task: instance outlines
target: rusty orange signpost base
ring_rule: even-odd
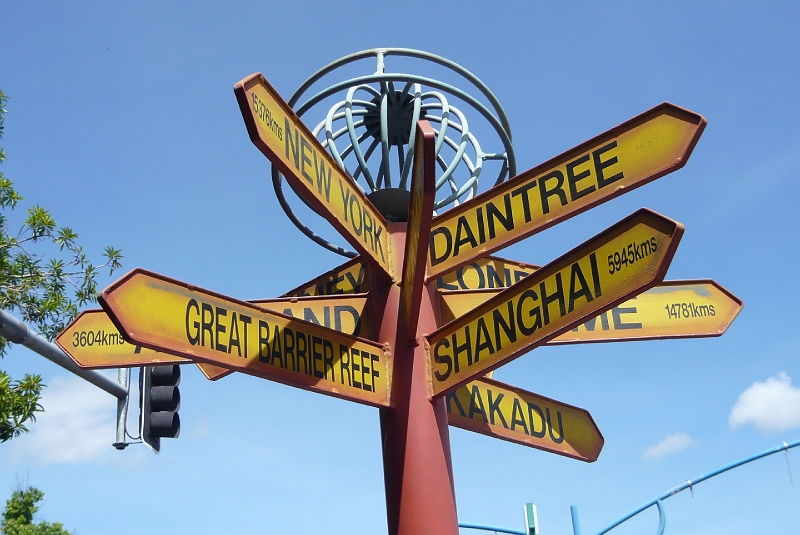
[[[389,535],[420,535],[434,533],[446,535],[456,535],[458,531],[446,407],[443,399],[431,401],[429,397],[427,355],[423,345],[409,340],[399,323],[400,288],[387,280],[377,281],[371,272],[375,306],[384,310],[376,311],[381,319],[377,339],[390,341],[395,355],[391,409],[382,409],[380,415]],[[417,332],[431,332],[436,326],[431,296],[426,290],[422,294]],[[401,247],[406,235],[404,223],[394,223],[392,237]]]
[[[706,125],[701,115],[665,103],[434,218],[436,134],[425,120],[417,123],[408,223],[388,222],[262,76],[256,73],[233,87],[252,142],[279,168],[291,185],[357,249],[361,256],[284,294],[284,298],[244,302],[143,270],[135,270],[106,289],[99,298],[104,310],[83,312],[56,340],[81,367],[95,368],[195,362],[212,381],[236,371],[379,408],[389,535],[458,535],[458,527],[448,424],[590,463],[596,460],[605,441],[588,411],[486,377],[488,372],[540,345],[721,335],[741,308],[741,301],[712,281],[662,282],[683,233],[683,225],[643,208],[541,268],[486,255],[683,166]]]

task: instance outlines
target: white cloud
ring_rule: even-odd
[[[16,460],[31,459],[44,464],[53,463],[76,463],[85,462],[108,456],[114,450],[110,444],[115,441],[116,413],[116,398],[80,378],[72,376],[60,376],[52,379],[44,390],[41,402],[45,412],[38,413],[36,421],[26,425],[31,432],[14,439],[9,443],[13,450],[13,456]]]
[[[656,460],[671,454],[679,452],[696,443],[695,439],[683,433],[675,433],[664,438],[661,442],[647,449],[643,455],[644,458],[650,460]]]
[[[729,424],[732,429],[747,424],[751,424],[764,433],[781,432],[800,427],[800,389],[791,385],[791,378],[781,371],[777,376],[771,377],[763,382],[756,381],[741,394],[732,409],[729,418]]]

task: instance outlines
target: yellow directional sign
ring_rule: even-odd
[[[186,359],[127,343],[104,310],[95,309],[81,312],[56,338],[56,344],[80,366],[89,369],[96,369],[168,364],[179,364],[190,362]]]
[[[647,209],[642,209],[490,299],[482,305],[439,329],[426,337],[433,396],[440,396],[571,329],[662,281],[683,232],[682,225]]]
[[[508,287],[536,270],[539,266],[492,256],[484,256],[443,275],[436,280],[436,288],[443,290],[459,290]],[[370,289],[368,272],[359,258],[355,258],[285,293],[281,297],[299,297],[367,293]]]
[[[282,297],[294,297],[365,293],[369,292],[369,280],[368,273],[360,258],[355,258],[330,271],[323,274],[285,293]]]
[[[253,300],[249,302],[265,309],[291,316],[347,334],[358,336],[364,331],[369,332],[363,312],[367,299],[366,294],[322,297],[298,298],[288,298]],[[208,380],[216,380],[231,374],[233,370],[205,363],[196,363]]]
[[[434,218],[430,241],[430,256],[427,277],[434,278],[474,259],[502,248],[606,201],[682,167],[686,162],[707,123],[702,116],[668,103],[664,103],[462,204]]]
[[[371,260],[388,274],[394,277],[387,233],[387,222],[349,176],[345,174],[318,140],[261,74],[256,73],[235,84],[234,89],[251,141],[281,172],[298,192],[324,217],[335,227],[362,256]]]
[[[470,382],[445,396],[449,423],[454,426],[550,452],[589,462],[597,460],[605,441],[588,411],[528,392],[492,379],[482,378]]]
[[[355,295],[327,296],[320,297],[268,299],[254,300],[248,302],[271,311],[277,312],[332,329],[339,332],[355,336],[359,336],[369,331],[366,323],[368,319],[363,313],[367,300],[366,294],[359,294]]]
[[[212,292],[144,270],[136,269],[105,290],[100,297],[100,303],[126,338],[146,347],[318,392],[375,406],[388,407],[391,382],[391,356],[387,346],[352,336]]]
[[[721,336],[733,321],[743,306],[742,301],[712,280],[696,280],[692,281],[665,281],[644,292],[549,341],[547,345],[578,343]],[[476,291],[446,291],[440,293],[444,302],[443,321],[451,321],[475,308],[498,293],[497,289]]]
[[[539,266],[524,263],[492,256],[485,256],[476,259],[436,279],[436,288],[443,291],[452,290],[472,290],[488,288],[504,288],[512,285],[537,270]]]

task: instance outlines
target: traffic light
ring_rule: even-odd
[[[141,422],[140,429],[142,441],[156,452],[160,452],[160,438],[178,438],[180,430],[180,420],[178,412],[180,405],[180,393],[178,387],[180,383],[180,367],[176,365],[144,367],[140,376],[140,390]]]

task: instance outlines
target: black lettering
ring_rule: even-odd
[[[342,313],[349,313],[353,319],[354,327],[352,334],[354,336],[358,336],[361,328],[361,319],[357,310],[353,307],[349,305],[334,305],[334,329],[340,332],[344,332],[342,321]]]
[[[557,413],[557,418],[559,429],[559,436],[558,438],[554,435],[552,426],[550,409],[546,408],[547,425],[549,434],[554,443],[559,444],[564,441],[564,434],[562,418],[560,411],[556,411]]]
[[[634,307],[618,307],[620,306],[612,308],[612,315],[614,328],[622,330],[629,329],[641,329],[643,324],[634,322],[628,323],[624,323],[621,317],[622,314],[635,314],[638,310]]]
[[[244,334],[243,338],[244,344],[244,357],[247,358],[249,357],[248,348],[248,332],[249,326],[252,320],[251,317],[243,314],[239,314],[239,319],[243,325],[242,329]]]
[[[363,265],[359,265],[358,279],[354,278],[351,272],[344,273],[350,283],[353,291],[353,293],[361,293],[361,286],[364,280],[365,273],[365,269]]]
[[[488,288],[501,288],[506,286],[503,279],[498,272],[494,265],[490,264],[486,264],[486,277],[488,281]],[[507,276],[506,278],[510,280],[510,272],[506,268],[505,272]]]
[[[236,346],[238,356],[241,357],[242,353],[240,343],[240,339],[238,317],[236,312],[232,312],[231,322],[229,334],[229,340],[226,353],[231,354],[232,347]]]
[[[376,391],[376,384],[375,379],[381,376],[375,364],[376,362],[380,362],[380,359],[378,355],[370,353],[371,377],[371,382],[373,391]]]
[[[483,208],[479,206],[476,210],[476,216],[478,229],[479,239],[480,243],[485,243],[486,239],[485,232],[485,228],[483,214]]]
[[[314,153],[314,164],[317,181],[317,188],[319,194],[325,193],[325,197],[328,202],[330,202],[331,172],[331,167],[327,167],[327,175],[326,177],[325,159],[321,154],[318,159],[315,151]]]
[[[516,314],[517,324],[521,333],[526,336],[532,335],[536,330],[542,327],[541,311],[538,305],[534,306],[528,313],[528,317],[535,317],[534,321],[531,326],[527,326],[523,320],[523,305],[526,299],[530,299],[534,301],[538,301],[538,296],[534,290],[529,289],[522,293],[517,304]]]
[[[495,426],[495,414],[498,416],[502,426],[506,429],[508,429],[507,423],[500,409],[500,404],[505,394],[499,393],[493,402],[492,397],[492,391],[487,388],[488,403],[489,409],[490,423]]]
[[[365,351],[361,351],[361,363],[362,379],[363,389],[367,391],[374,391],[374,384],[372,385],[368,384],[367,379],[370,375],[370,354]]]
[[[469,413],[468,417],[471,419],[475,419],[473,415],[478,414],[482,417],[484,422],[488,424],[488,420],[482,399],[481,399],[479,387],[477,385],[473,385],[471,389],[470,404],[469,409]]]
[[[512,197],[516,196],[520,196],[522,200],[523,208],[523,214],[526,222],[530,222],[532,218],[530,209],[529,196],[529,190],[535,187],[538,181],[534,180],[516,189],[511,192]]]
[[[604,161],[601,160],[601,156],[606,152],[617,147],[617,141],[615,140],[592,152],[592,155],[597,178],[598,187],[601,188],[605,187],[625,177],[622,172],[618,172],[610,177],[606,178],[604,174],[604,169],[618,163],[618,158],[614,156]]]
[[[461,416],[466,418],[466,413],[457,396],[457,392],[461,391],[461,388],[457,391],[445,395],[446,401],[446,405],[448,414],[452,412],[451,407],[451,403],[454,403],[458,411]]]
[[[207,331],[209,338],[209,347],[213,348],[214,346],[213,334],[214,314],[213,307],[206,303],[202,303],[201,308],[201,345],[205,347],[206,346],[205,337]],[[205,316],[207,312],[209,316]]]
[[[324,374],[327,378],[328,371],[330,371],[330,380],[335,382],[335,373],[333,357],[334,357],[334,348],[332,342],[326,339],[323,339],[323,364]]]
[[[287,160],[294,159],[295,168],[299,169],[300,165],[299,156],[299,134],[295,129],[294,131],[288,118],[285,118],[285,128],[287,135],[285,145],[285,156]],[[292,131],[295,137],[294,142],[292,142]],[[291,156],[290,153],[290,148],[291,150]]]
[[[493,310],[493,330],[495,334],[495,342],[496,350],[502,349],[503,345],[500,331],[502,330],[508,338],[510,343],[516,342],[517,336],[514,321],[513,304],[510,300],[507,304],[508,319],[504,318],[499,309]]]
[[[271,365],[276,366],[275,362],[276,360],[280,362],[280,368],[286,368],[285,363],[283,357],[281,338],[279,327],[275,324],[272,339],[272,344]]]
[[[495,350],[492,344],[491,338],[487,328],[486,323],[483,317],[478,319],[476,330],[475,353],[474,358],[475,362],[478,362],[480,358],[480,351],[487,350],[489,355],[493,354]]]
[[[360,374],[363,381],[363,373],[359,364],[356,363],[356,359],[359,355],[359,350],[351,347],[351,364],[353,376],[352,383],[355,388],[362,388],[362,384],[361,381],[356,380],[356,373]]]
[[[352,380],[349,368],[350,356],[348,346],[340,344],[339,353],[340,375],[342,384],[346,384],[352,387]]]
[[[310,375],[310,360],[307,354],[308,344],[306,334],[300,331],[295,331],[296,355],[297,370],[309,375]],[[301,359],[303,364],[301,365]]]
[[[439,227],[431,231],[429,242],[429,248],[431,263],[433,267],[450,257],[452,251],[453,243],[452,235],[447,227]],[[445,240],[445,246],[440,255],[437,255],[436,244],[436,238],[437,234],[443,236]]]
[[[191,299],[187,302],[185,321],[185,326],[187,337],[187,339],[191,345],[198,345],[200,338],[200,323],[197,321],[191,321],[191,327],[194,331],[194,335],[190,330],[190,310],[194,309],[195,313],[199,316],[199,305],[195,299]]]
[[[451,355],[441,355],[440,352],[441,347],[450,348],[449,340],[445,339],[439,340],[434,347],[434,361],[438,364],[443,364],[447,367],[443,373],[437,370],[433,373],[438,381],[444,381],[451,375],[453,364]]]
[[[221,352],[227,352],[227,347],[224,343],[220,343],[221,336],[219,335],[226,333],[226,328],[220,321],[220,317],[224,317],[227,316],[227,310],[223,308],[219,307],[215,307],[216,309],[215,324],[216,322],[216,343],[213,348]]]
[[[546,433],[546,428],[545,417],[543,412],[541,408],[537,405],[531,402],[527,402],[528,411],[530,423],[530,435],[539,438],[543,438]],[[534,412],[538,413],[539,419],[542,423],[541,431],[535,431],[535,425]]]
[[[259,344],[259,362],[270,363],[271,361],[271,351],[269,341],[269,324],[263,320],[259,320],[258,326]]]
[[[515,397],[513,400],[512,416],[510,428],[513,432],[517,425],[521,425],[523,429],[525,434],[529,434],[528,427],[524,417],[524,413],[521,406],[519,399]]]
[[[589,168],[575,175],[575,167],[583,164],[589,161],[590,157],[589,154],[587,154],[571,162],[566,165],[567,177],[572,202],[596,190],[596,188],[592,185],[578,191],[577,182],[588,177],[591,175]]]
[[[542,206],[542,213],[546,215],[550,212],[549,197],[556,195],[559,199],[561,203],[561,206],[565,206],[568,201],[565,193],[563,189],[564,177],[562,172],[558,170],[555,170],[539,179],[539,187]],[[547,182],[550,178],[556,180],[555,186],[551,189],[547,189]]]
[[[511,204],[511,198],[509,194],[505,194],[503,197],[505,212],[504,216],[495,206],[491,201],[486,204],[486,208],[489,234],[490,238],[496,238],[495,224],[495,220],[499,221],[507,232],[514,229],[514,225],[513,214]]]
[[[542,307],[544,318],[544,324],[548,325],[550,322],[549,305],[558,300],[560,317],[566,316],[566,308],[563,289],[561,273],[557,272],[555,275],[556,289],[553,294],[548,295],[546,291],[546,280],[543,280],[540,284],[540,291],[542,302],[541,308]]]
[[[306,169],[306,164],[308,164],[309,169],[312,165],[312,161],[307,152],[313,153],[311,146],[307,140],[301,135],[300,138],[300,170],[302,175],[309,183],[313,188],[314,184],[314,180],[309,174]]]
[[[464,329],[465,342],[459,346],[457,342],[458,330],[452,334],[452,339],[453,355],[455,367],[455,372],[459,374],[460,366],[459,354],[465,353],[467,358],[467,365],[470,366],[473,364],[473,360],[471,340],[471,336],[469,326]]]
[[[592,252],[589,256],[591,271],[594,284],[594,297],[597,298],[602,296],[602,291],[600,283],[600,279],[598,271],[598,267],[596,257],[596,253]]]
[[[478,284],[477,289],[485,288],[485,284],[484,277],[483,273],[480,267],[477,263],[472,263],[459,268],[456,272],[456,276],[460,286],[461,286],[461,289],[470,289],[469,284],[464,280],[463,276],[464,272],[468,267],[472,267],[475,271],[479,281]]]
[[[313,371],[313,375],[318,378],[323,378],[324,376],[323,372],[317,368],[317,361],[322,362],[322,353],[318,350],[318,346],[322,346],[322,338],[312,335],[311,354],[311,367]]]
[[[578,262],[574,262],[571,267],[568,310],[568,312],[574,312],[574,305],[577,299],[581,297],[585,298],[588,303],[592,301],[593,297]],[[578,289],[576,283],[580,284]]]
[[[291,358],[291,368],[293,371],[297,371],[297,363],[295,359],[295,338],[294,331],[284,326],[283,333],[283,352],[286,368],[289,368],[289,363]]]
[[[458,256],[460,248],[464,245],[468,245],[472,248],[479,246],[465,216],[458,217],[455,242],[453,252],[453,256]]]

